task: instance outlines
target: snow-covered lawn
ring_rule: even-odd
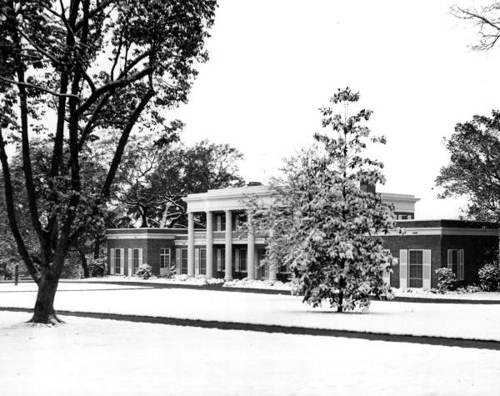
[[[161,284],[202,286],[209,285],[219,285],[230,288],[245,288],[287,291],[291,291],[293,287],[292,282],[288,282],[261,280],[250,280],[246,278],[238,280],[227,281],[217,278],[207,279],[203,276],[189,277],[186,275],[178,275],[172,278],[158,277],[154,276],[146,280],[136,276],[130,276],[110,275],[110,276],[81,279],[71,279],[70,282],[80,282],[84,283],[93,282],[128,282],[157,283]],[[444,299],[483,300],[500,300],[500,292],[486,292],[478,291],[474,292],[452,291],[442,294],[421,289],[414,289],[402,290],[393,288],[393,292],[395,296],[402,297]]]
[[[171,284],[181,284],[199,286],[223,284],[225,279],[211,278],[210,280],[203,276],[191,277],[184,275],[177,275],[171,278],[153,276],[148,279],[144,279],[140,277],[136,276],[110,275],[103,277],[97,277],[81,279],[68,279],[72,282],[80,282],[84,283],[91,282],[97,282],[97,283],[105,281],[116,282],[135,282],[148,283]]]
[[[386,302],[374,301],[368,313],[337,314],[326,308],[314,309],[302,303],[299,297],[284,295],[255,294],[247,293],[206,290],[170,289],[163,289],[76,283],[62,283],[56,299],[56,309],[159,316],[263,324],[269,324],[390,333],[500,340],[500,304],[488,305]],[[22,284],[16,287],[11,284],[0,284],[0,306],[26,307],[30,308],[34,306],[36,285],[32,284]],[[102,290],[80,291],[84,287],[91,289],[103,288]]]
[[[245,279],[228,281],[218,278],[212,278],[208,279],[203,276],[190,277],[186,275],[177,275],[171,278],[153,276],[148,279],[144,279],[140,277],[134,276],[108,275],[110,276],[79,279],[69,279],[69,281],[85,283],[90,282],[129,282],[152,283],[178,285],[190,285],[194,286],[217,285],[221,285],[224,287],[247,288],[262,289],[272,289],[290,291],[292,286],[290,282],[285,283],[280,281],[254,280]]]
[[[418,289],[409,289],[407,290],[393,289],[394,295],[400,297],[424,298],[441,299],[452,299],[475,300],[500,300],[500,292],[486,292],[482,291],[472,292],[450,291],[442,294],[440,293],[434,293],[428,290]]]
[[[487,350],[298,335],[271,334],[243,331],[230,331],[67,317],[68,324],[54,328],[30,327],[20,323],[25,319],[25,314],[0,312],[0,394],[12,396],[51,395],[91,396],[102,395],[349,395],[407,395],[497,395],[500,388],[500,352]]]

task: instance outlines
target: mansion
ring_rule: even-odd
[[[131,275],[144,263],[151,265],[154,276],[166,276],[172,273],[229,280],[243,278],[254,279],[285,280],[290,276],[286,267],[275,268],[264,264],[266,245],[262,236],[253,232],[250,225],[248,233],[239,231],[239,224],[247,219],[246,213],[248,197],[255,197],[264,204],[272,201],[272,189],[263,185],[251,185],[243,187],[212,190],[197,194],[191,194],[186,197],[188,220],[188,229],[131,228],[107,229],[108,272],[112,274]],[[470,283],[477,281],[477,270],[487,261],[493,259],[498,243],[498,229],[496,224],[455,220],[415,220],[415,203],[419,200],[414,195],[386,193],[381,192],[382,201],[393,204],[398,227],[404,229],[403,234],[396,230],[382,236],[385,245],[396,259],[397,263],[386,276],[386,281],[396,288],[430,288],[436,286],[437,280],[435,270],[441,267],[451,267],[456,274],[459,281]],[[195,228],[195,219],[200,213],[206,220],[206,229]]]

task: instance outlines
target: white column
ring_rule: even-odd
[[[247,243],[247,277],[252,280],[255,279],[255,240],[254,229],[251,220],[251,214],[247,213],[248,230]]]
[[[225,222],[226,220],[225,229],[225,275],[224,280],[232,280],[232,214],[230,210],[225,210]]]
[[[207,210],[206,215],[206,278],[213,278],[213,212]]]
[[[188,276],[194,276],[194,221],[194,216],[192,212],[189,212],[188,215]]]

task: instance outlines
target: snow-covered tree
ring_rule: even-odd
[[[256,230],[265,234],[268,242],[267,260],[273,267],[287,265],[293,273],[299,292],[307,303],[317,306],[326,301],[339,312],[367,308],[370,296],[390,297],[390,288],[383,280],[384,272],[389,271],[393,260],[388,250],[384,249],[382,240],[379,235],[386,233],[393,227],[393,216],[392,207],[382,201],[381,197],[371,189],[363,187],[385,182],[381,162],[368,158],[365,153],[368,143],[386,143],[383,137],[370,137],[370,131],[365,124],[370,118],[371,111],[361,110],[354,115],[349,116],[349,106],[359,101],[359,95],[348,88],[337,92],[330,100],[332,107],[321,108],[322,125],[328,132],[315,134],[316,144],[311,149],[305,150],[285,165],[283,177],[272,182],[275,193],[272,204],[266,206],[253,201],[251,212]],[[336,114],[334,108],[340,106],[344,114]]]

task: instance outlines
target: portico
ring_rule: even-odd
[[[248,206],[247,199],[251,196],[256,197],[264,203],[269,203],[272,198],[272,192],[268,186],[257,185],[238,188],[232,188],[216,190],[210,190],[205,193],[188,195],[186,199],[188,216],[188,276],[196,275],[196,269],[201,263],[195,252],[197,247],[206,251],[206,271],[204,275],[208,278],[214,277],[214,273],[219,271],[223,254],[223,271],[225,280],[232,280],[235,273],[239,276],[245,275],[250,279],[256,279],[259,262],[262,255],[257,255],[257,246],[265,244],[263,238],[255,235],[247,210]],[[201,213],[206,216],[206,230],[195,231],[195,215]],[[243,233],[237,230],[244,220],[247,224],[248,232]],[[222,244],[224,248],[222,252],[213,248]]]

